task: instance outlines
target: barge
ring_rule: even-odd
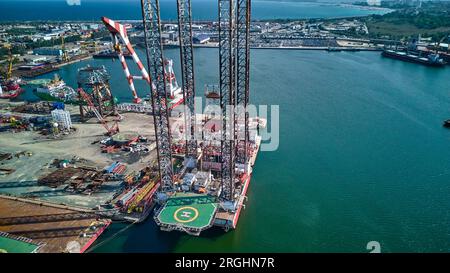
[[[100,59],[107,59],[114,58],[112,59],[119,58],[119,57],[118,53],[114,51],[104,51],[93,55],[93,58]],[[132,58],[132,55],[128,52],[124,52],[122,53],[125,58]]]

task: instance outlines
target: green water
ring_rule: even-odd
[[[363,52],[335,52],[272,50],[253,50],[251,62],[251,103],[280,105],[280,146],[276,152],[260,152],[254,171],[246,208],[242,214],[237,230],[226,233],[216,230],[209,230],[197,238],[175,232],[169,233],[159,231],[152,219],[132,227],[94,250],[98,252],[367,252],[366,245],[369,241],[380,241],[382,252],[450,252],[450,131],[442,127],[442,121],[450,117],[450,67],[436,69],[384,58],[377,53]],[[217,81],[217,49],[195,49],[197,85],[201,93],[203,84]],[[113,92],[124,98],[131,98],[118,61],[102,60],[93,63],[105,63],[113,74]],[[69,82],[76,81],[72,69],[93,61],[88,61],[63,69],[62,76]],[[116,223],[100,238],[102,242],[126,225]],[[176,72],[179,76],[178,50],[166,50],[166,54],[176,60]]]

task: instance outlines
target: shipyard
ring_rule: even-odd
[[[266,119],[248,116],[246,109],[249,99],[249,40],[250,12],[249,1],[241,1],[237,7],[233,1],[220,1],[219,23],[220,83],[206,86],[200,95],[206,97],[206,109],[217,107],[220,112],[195,110],[194,98],[201,88],[195,88],[192,31],[190,0],[180,1],[178,22],[181,75],[174,75],[173,60],[164,57],[159,20],[151,19],[159,16],[159,9],[143,3],[143,20],[144,46],[149,66],[147,71],[126,32],[130,26],[103,16],[101,22],[112,37],[109,49],[93,54],[94,58],[118,59],[118,64],[123,70],[123,75],[111,75],[104,66],[84,66],[77,70],[77,87],[70,87],[55,73],[53,78],[32,78],[54,71],[63,64],[78,61],[85,56],[72,56],[61,35],[61,49],[44,48],[34,51],[38,54],[57,55],[56,63],[40,64],[43,58],[29,58],[35,64],[23,65],[13,71],[11,49],[7,74],[2,84],[5,94],[0,102],[1,162],[0,192],[4,203],[0,212],[2,237],[28,244],[24,249],[34,248],[32,252],[85,252],[112,221],[129,222],[131,226],[152,217],[162,231],[177,231],[197,236],[204,230],[214,227],[227,231],[237,228],[261,142],[259,131],[265,127]],[[110,83],[111,77],[120,77],[128,83],[131,102],[119,102]],[[24,85],[33,88],[33,94],[42,101],[30,102],[10,101],[21,93]],[[140,98],[135,84],[138,80],[146,83],[148,94]],[[137,66],[139,75],[131,75],[129,66]],[[229,40],[230,35],[237,35],[238,40]],[[236,70],[236,74],[226,73],[227,69]],[[236,9],[232,16],[225,11]]]
[[[113,14],[100,4],[94,16],[71,20],[0,21],[0,252],[41,253],[140,252],[228,252],[339,251],[344,236],[351,237],[344,251],[366,252],[366,239],[383,240],[382,250],[407,250],[436,250],[413,236],[431,230],[440,250],[445,248],[445,235],[423,215],[429,209],[437,214],[442,212],[422,198],[429,186],[438,180],[443,186],[450,167],[446,162],[450,109],[447,97],[450,56],[450,27],[438,25],[433,30],[411,27],[413,34],[400,36],[387,27],[391,14],[410,16],[421,9],[415,1],[398,1],[401,8],[384,3],[370,14],[323,18],[255,18],[254,6],[264,1],[238,0],[219,0],[214,2],[213,18],[197,16],[190,0],[174,0],[171,10],[159,0],[136,1],[135,17]],[[407,191],[404,186],[416,187],[418,203],[408,202],[405,207],[417,209],[416,214],[401,219],[405,239],[397,233],[394,214],[405,209],[396,203]],[[253,267],[261,258],[238,258],[229,261],[229,267]],[[377,194],[384,195],[394,212],[374,200]],[[447,189],[441,186],[434,202],[443,202]],[[350,8],[366,9],[365,3],[354,3]],[[423,175],[414,174],[411,166],[425,170]],[[363,199],[377,204],[372,212]],[[434,138],[435,142],[422,143],[420,137]],[[390,182],[383,193],[380,180]],[[425,159],[416,166],[412,156]],[[442,164],[428,166],[436,157]],[[181,260],[181,267],[188,267],[188,260]],[[270,149],[265,149],[271,141],[277,144]]]

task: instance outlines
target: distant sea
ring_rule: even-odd
[[[0,0],[0,21],[53,20],[98,20],[101,16],[105,16],[120,20],[130,20],[141,19],[140,1],[103,1],[97,0],[88,2],[81,0],[81,5],[77,6],[69,6],[64,0],[58,1],[20,1]],[[383,14],[390,11],[386,9],[367,9],[363,7],[335,4],[308,2],[290,2],[268,1],[257,1],[252,1],[252,18],[257,20],[262,19],[295,19],[318,18],[329,18],[363,16],[371,14]],[[193,0],[193,14],[194,20],[215,20],[217,17],[217,1],[205,0]],[[160,0],[161,16],[163,20],[176,20],[176,1]]]

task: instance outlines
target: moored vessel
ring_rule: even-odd
[[[387,49],[382,52],[382,56],[394,59],[396,59],[404,61],[413,63],[417,63],[429,66],[438,67],[443,67],[446,63],[439,55],[439,54],[432,53],[425,57],[418,55],[411,54],[410,52],[406,51],[398,51]]]
[[[50,101],[55,101],[74,104],[78,102],[78,93],[74,89],[69,86],[67,86],[65,82],[55,73],[55,78],[47,82],[44,82],[37,87],[34,91],[34,94],[38,97],[43,100]]]
[[[93,58],[97,58],[101,59],[108,58],[119,58],[119,54],[117,52],[113,51],[103,51],[99,53],[93,55]],[[122,52],[123,56],[126,58],[132,58],[132,55],[129,53],[131,52],[125,51],[127,52]]]

